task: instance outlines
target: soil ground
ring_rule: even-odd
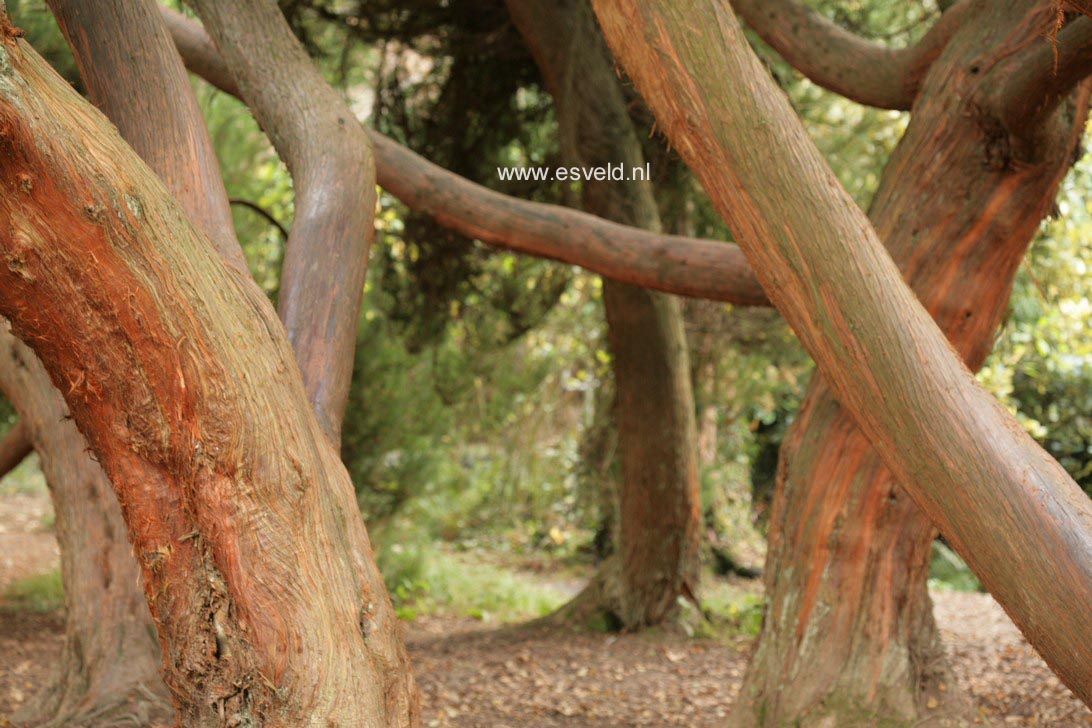
[[[580,633],[532,625],[503,626],[456,616],[423,616],[406,623],[407,637],[422,693],[426,725],[495,728],[666,726],[724,726],[752,646],[748,637],[726,643],[663,633],[619,635]],[[973,696],[982,726],[1092,726],[1092,713],[1065,690],[992,599],[983,593],[935,592],[936,614],[961,687]],[[38,613],[0,609],[0,726],[10,725],[7,717],[34,693],[61,652],[64,616],[59,612]],[[44,494],[0,494],[0,594],[16,580],[56,568],[58,553],[49,528],[49,506]]]

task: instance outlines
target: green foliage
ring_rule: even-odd
[[[443,614],[472,617],[486,621],[506,622],[537,617],[554,611],[572,596],[567,590],[503,563],[484,563],[478,558],[470,559],[450,550],[439,548],[421,534],[395,527],[381,530],[378,535],[380,546],[377,558],[397,611],[402,618],[411,618],[423,614]]]
[[[943,542],[937,540],[933,542],[928,581],[930,588],[950,589],[956,591],[972,591],[979,592],[984,591],[979,581],[964,561]]]
[[[764,607],[764,598],[750,587],[740,586],[724,580],[711,577],[704,580],[706,586],[703,590],[701,603],[704,612],[724,636],[739,635],[755,636],[761,629]]]
[[[0,609],[9,611],[46,613],[60,609],[64,602],[64,590],[59,570],[52,571],[22,579],[11,584],[0,597]]]

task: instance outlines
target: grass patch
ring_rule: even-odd
[[[48,572],[25,578],[11,584],[0,597],[0,608],[8,611],[46,613],[60,609],[64,602],[64,591],[60,571],[53,570]]]
[[[37,453],[31,453],[25,460],[0,481],[0,496],[17,495],[29,495],[47,492],[47,486],[39,465]]]
[[[754,636],[761,630],[764,602],[762,595],[743,585],[707,575],[702,586],[702,609],[714,624],[716,633],[707,636],[715,637]]]
[[[511,622],[542,616],[561,606],[571,596],[558,586],[543,582],[541,578],[502,564],[471,562],[457,553],[448,552],[432,545],[407,541],[381,549],[379,555],[380,569],[389,588],[398,614],[402,619],[411,619],[422,614],[443,614],[472,617],[488,621]]]
[[[950,548],[938,540],[934,540],[932,547],[932,558],[930,564],[928,584],[930,588],[956,591],[979,592],[985,591],[979,581],[964,561]]]

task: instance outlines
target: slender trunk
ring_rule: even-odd
[[[671,296],[603,278],[603,300],[607,320],[615,387],[614,413],[621,463],[616,551],[574,604],[609,611],[628,629],[657,624],[675,615],[680,595],[692,597],[699,575],[700,504],[697,478],[696,425],[688,355],[679,301]],[[537,63],[558,109],[562,157],[570,164],[588,166],[623,165],[624,172],[644,166],[644,158],[611,62],[587,0],[509,0],[508,6]],[[588,212],[627,225],[656,230],[661,226],[649,181],[590,181],[583,183],[583,206]]]
[[[599,577],[608,588],[600,593],[601,605],[615,614],[624,627],[631,629],[660,623],[676,615],[679,597],[693,598],[699,580],[700,498],[698,484],[695,417],[686,344],[679,301],[667,295],[611,281],[604,281],[603,298],[606,311],[616,392],[615,416],[621,462],[616,555],[601,568],[617,572]]]
[[[166,659],[165,677],[183,724],[194,726],[257,723],[264,725],[407,725],[416,715],[413,686],[393,610],[375,566],[347,474],[311,411],[291,349],[271,307],[251,280],[224,265],[156,178],[107,124],[24,43],[5,20],[0,100],[2,135],[0,225],[0,308],[20,338],[32,344],[113,484],[142,570],[145,593]]]
[[[62,576],[65,587],[66,634],[58,672],[14,718],[19,725],[77,726],[146,725],[167,720],[172,715],[162,680],[154,627],[140,587],[140,579],[115,495],[102,469],[86,452],[86,443],[68,415],[67,408],[35,354],[8,332],[5,325],[0,337],[0,387],[21,415],[21,422],[38,452],[55,508],[55,531],[60,545]]]
[[[758,649],[749,669],[737,714],[771,726],[828,716],[840,725],[874,717],[913,721],[943,713],[942,703],[954,693],[932,615],[926,584],[934,526],[905,493],[821,378],[817,376],[783,447],[772,518],[767,584],[767,614]],[[871,221],[920,299],[970,367],[977,370],[990,350],[1019,264],[1068,167],[1083,128],[1087,94],[1043,126],[1035,161],[1014,166],[998,147],[996,105],[982,95],[1013,69],[1003,62],[1013,48],[1036,41],[1046,27],[1039,2],[1014,2],[982,21],[964,24],[926,77],[909,127],[889,162],[871,210]],[[1003,156],[991,160],[986,156],[992,148]]]
[[[1067,685],[1085,700],[1092,700],[1092,624],[1077,606],[1092,598],[1092,505],[1058,463],[1037,446],[1008,412],[980,387],[904,282],[872,226],[836,181],[799,121],[750,49],[729,5],[708,0],[593,0],[608,41],[682,157],[690,165],[733,230],[766,290],[815,360],[820,373],[910,496],[922,507]],[[927,83],[915,108],[965,101],[981,128],[950,153],[972,155],[983,172],[1012,171],[1008,182],[995,188],[985,209],[973,204],[987,228],[1015,213],[1022,182],[1058,161],[1027,154],[1048,149],[1018,138],[979,105],[1007,89],[1005,79],[1050,41],[1002,20],[1029,9],[1025,3],[976,3],[972,23],[981,30],[980,47],[1001,46],[1000,62],[987,69],[969,62]],[[957,280],[941,259],[922,257],[912,280],[920,291],[959,286],[963,302],[1007,295],[1011,270],[1020,252],[975,245],[983,230],[973,227],[954,239],[958,256],[988,270],[988,276]],[[953,303],[954,298],[931,311],[957,340],[995,329],[997,318]],[[950,171],[947,158],[906,150],[888,168],[887,175],[905,173],[922,186],[934,185]],[[884,225],[906,226],[908,244],[948,220],[910,205]],[[818,600],[815,591],[805,588],[799,595],[808,610],[838,609],[846,597]],[[1040,3],[1024,22],[1044,30],[1051,3]],[[952,203],[955,213],[981,183],[975,175]],[[872,208],[876,219],[888,220],[884,207],[898,200],[878,199]],[[953,47],[946,52],[966,59],[973,49]],[[837,513],[831,522],[851,524],[852,513]],[[943,139],[950,127],[938,123],[930,132]],[[1038,219],[1044,194],[1032,195]],[[815,635],[801,626],[795,627],[797,639]],[[963,92],[940,94],[946,84]],[[1060,132],[1069,138],[1073,119]],[[780,618],[775,604],[770,619]]]

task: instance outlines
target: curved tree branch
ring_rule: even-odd
[[[731,226],[761,280],[842,403],[849,410],[900,483],[940,529],[1064,682],[1086,702],[1092,702],[1092,623],[1078,606],[1092,601],[1092,503],[1056,461],[1038,446],[999,402],[978,385],[937,326],[913,296],[864,215],[840,185],[788,103],[750,49],[735,16],[720,0],[593,0],[609,44],[664,129]]]
[[[375,150],[378,184],[411,208],[431,215],[441,224],[460,233],[500,247],[581,266],[617,280],[681,295],[731,302],[738,305],[770,305],[767,297],[738,246],[729,243],[656,233],[618,224],[568,208],[521,200],[494,191],[445,170],[374,130],[367,129]],[[222,90],[238,97],[238,89],[215,47],[199,24],[165,8],[161,11],[188,68]]]
[[[228,202],[232,205],[242,207],[247,209],[258,215],[272,226],[277,229],[283,239],[287,239],[289,235],[288,231],[282,223],[270,212],[258,204],[249,200],[238,198],[231,198]]]
[[[291,172],[295,190],[295,214],[283,260],[278,309],[297,357],[309,397],[324,430],[337,443],[340,439],[340,428],[350,384],[359,312],[374,224],[376,198],[374,165],[370,140],[343,100],[326,82],[294,36],[273,0],[240,0],[231,3],[192,0],[239,87],[241,94]]]
[[[787,62],[816,84],[859,103],[885,109],[908,110],[914,102],[920,82],[932,61],[938,56],[967,14],[968,2],[960,2],[947,11],[917,44],[901,49],[893,49],[861,37],[841,27],[799,0],[731,0],[731,5],[745,22]]]
[[[34,451],[34,447],[30,431],[24,420],[20,419],[0,439],[0,478],[4,477],[21,464],[30,453]]]

